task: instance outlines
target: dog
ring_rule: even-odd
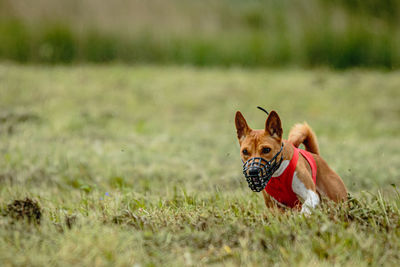
[[[316,136],[310,126],[306,123],[294,125],[289,134],[288,140],[282,140],[283,131],[280,118],[275,110],[270,112],[265,123],[265,130],[254,130],[249,127],[241,112],[236,111],[235,122],[240,149],[240,153],[243,164],[243,173],[251,189],[256,192],[262,191],[266,206],[270,208],[278,207],[280,209],[287,207],[299,210],[303,213],[309,214],[320,203],[321,199],[327,198],[337,203],[347,200],[347,189],[339,175],[329,167],[325,160],[319,154],[319,149]],[[301,144],[305,145],[305,150],[298,148]]]

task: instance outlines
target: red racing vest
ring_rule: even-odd
[[[293,208],[297,206],[301,206],[301,202],[299,200],[297,196],[292,189],[292,182],[299,155],[300,152],[307,161],[311,168],[312,174],[312,178],[315,185],[316,183],[317,165],[311,153],[302,149],[297,148],[292,145],[294,150],[293,156],[289,163],[289,164],[281,175],[277,177],[272,177],[265,188],[265,191],[276,200],[280,203],[288,207]]]

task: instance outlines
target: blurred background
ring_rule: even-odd
[[[29,0],[0,0],[0,59],[19,62],[52,63],[111,62],[163,64],[185,64],[199,66],[297,66],[304,67],[327,66],[339,69],[353,67],[375,67],[389,69],[400,67],[400,0],[251,0],[246,1],[232,0],[205,0],[201,1],[187,0],[134,0],[130,1],[120,0],[37,0],[33,2]]]

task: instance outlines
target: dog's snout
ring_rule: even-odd
[[[258,169],[260,168],[256,168],[252,167],[254,168],[250,168],[248,172],[250,176],[258,176],[260,170]]]

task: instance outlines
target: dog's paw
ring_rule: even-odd
[[[311,208],[305,205],[304,204],[300,212],[300,213],[307,217],[311,215],[312,211]]]

